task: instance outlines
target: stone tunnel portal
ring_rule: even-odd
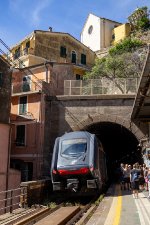
[[[136,162],[142,163],[141,151],[137,148],[139,143],[137,139],[133,133],[129,130],[123,126],[119,124],[111,122],[100,122],[95,124],[89,125],[86,129],[87,131],[93,133],[98,137],[102,144],[105,152],[106,152],[106,156],[108,172],[109,177],[113,175],[113,177],[115,176],[115,172],[118,167],[119,167],[120,163],[131,164],[132,164]]]

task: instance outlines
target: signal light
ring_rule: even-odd
[[[72,175],[81,174],[86,174],[90,172],[89,168],[81,168],[77,170],[58,170],[58,173],[61,175],[71,175],[74,174]]]
[[[53,174],[57,174],[57,171],[55,170],[52,171]]]

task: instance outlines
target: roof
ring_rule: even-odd
[[[148,47],[148,51],[144,67],[143,69],[141,78],[139,86],[137,95],[136,96],[131,117],[134,120],[150,121],[150,44]]]
[[[86,24],[90,16],[91,15],[92,15],[99,18],[100,19],[107,20],[111,22],[117,23],[121,25],[122,23],[109,19],[102,17],[100,17],[92,13],[89,13],[89,14],[84,24],[82,31],[83,31]],[[81,33],[82,33],[82,32],[81,31]]]
[[[34,34],[38,32],[42,33],[53,34],[51,35],[55,34],[58,35],[56,34],[61,35],[66,35],[70,37],[77,42],[79,42],[77,43],[83,46],[87,49],[94,53],[95,53],[95,52],[91,50],[91,49],[82,43],[77,39],[70,34],[69,33],[61,32],[46,31],[42,30],[34,30],[33,32],[20,41],[15,45],[10,48],[12,49],[16,47],[26,40],[27,39],[31,38]]]

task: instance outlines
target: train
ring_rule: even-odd
[[[100,192],[105,185],[108,179],[107,174],[106,160],[106,156],[101,143],[94,133],[92,134],[86,131],[72,131],[74,132],[65,133],[63,136],[56,138],[53,151],[51,166],[51,176],[53,191],[63,191],[79,193],[93,192],[96,193],[95,191]]]

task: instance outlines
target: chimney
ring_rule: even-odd
[[[52,32],[52,27],[49,27],[49,32]]]

